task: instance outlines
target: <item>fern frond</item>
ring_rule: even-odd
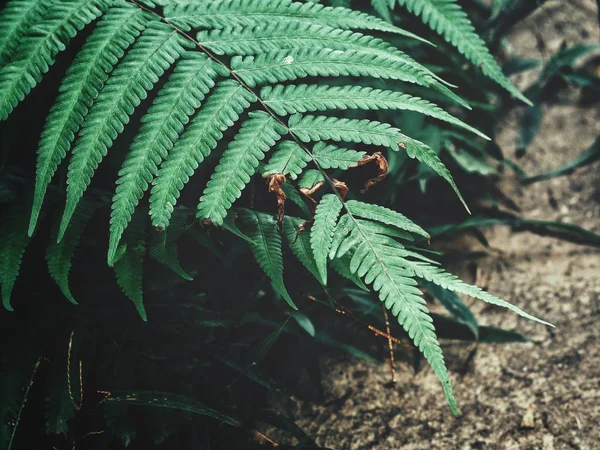
[[[433,149],[431,149],[428,145],[404,135],[400,135],[400,143],[404,146],[409,157],[414,158],[425,164],[435,171],[440,176],[448,182],[467,211],[470,215],[470,210],[458,188],[450,172],[440,159]]]
[[[400,265],[404,258],[401,244],[391,238],[380,235],[368,235],[358,222],[346,215],[345,227],[349,234],[344,231],[341,244],[337,250],[335,257],[341,257],[349,250],[354,249],[350,263],[350,271],[364,279],[365,283],[372,284],[374,290],[379,293],[379,298],[398,320],[415,344],[423,354],[440,380],[447,400],[454,414],[458,412],[446,366],[433,324],[424,300],[415,280],[411,276],[410,272]],[[345,241],[350,241],[347,246]]]
[[[29,235],[33,234],[44,199],[47,188],[59,164],[65,157],[94,100],[109,76],[114,66],[140,33],[149,20],[147,15],[138,8],[126,4],[111,9],[104,15],[68,70],[59,89],[59,95],[50,111],[39,143],[34,198],[29,230]]]
[[[184,279],[190,281],[194,279],[180,266],[178,255],[178,249],[176,241],[179,236],[186,230],[186,223],[189,213],[180,209],[179,214],[175,214],[168,229],[159,232],[155,232],[152,236],[149,245],[149,253],[152,258],[158,262],[165,265],[175,273]]]
[[[320,142],[315,144],[312,150],[312,155],[319,166],[323,169],[339,169],[346,170],[352,167],[356,167],[366,154],[366,152],[343,148],[338,147],[334,145],[328,145],[324,142]]]
[[[21,264],[24,252],[30,240],[27,234],[27,212],[24,201],[17,200],[4,212],[0,225],[0,278],[1,294],[3,305],[8,311],[13,311],[10,301],[12,290],[19,274]]]
[[[281,142],[276,149],[266,165],[262,173],[263,177],[275,174],[282,174],[290,177],[293,181],[301,174],[303,170],[311,160],[311,158],[306,151],[295,142],[286,140]]]
[[[56,282],[64,296],[73,304],[78,304],[70,290],[68,278],[72,263],[72,259],[79,244],[81,236],[87,224],[99,205],[88,201],[83,201],[75,213],[71,222],[65,233],[63,238],[59,243],[55,238],[49,245],[46,252],[46,258],[49,273],[52,279]],[[58,236],[59,222],[57,221],[52,234],[54,237]]]
[[[143,302],[143,285],[142,281],[143,273],[143,265],[146,249],[145,215],[143,211],[139,210],[134,215],[131,223],[123,235],[123,242],[122,247],[119,252],[120,256],[113,264],[113,268],[116,278],[118,284],[127,297],[131,299],[142,320],[147,322],[147,316]]]
[[[188,122],[189,118],[200,105],[208,91],[214,86],[214,81],[219,74],[226,75],[224,69],[199,52],[191,52],[178,62],[173,73],[158,95],[153,104],[141,120],[143,124],[133,143],[121,168],[112,207],[108,257],[109,265],[112,265],[118,243],[122,234],[130,220],[136,206],[156,174],[160,163],[164,160]]]
[[[334,77],[345,76],[361,76],[402,81],[429,85],[431,77],[408,65],[373,52],[361,50],[335,50],[328,48],[307,48],[272,51],[254,56],[234,56],[231,61],[231,68],[245,83],[252,87],[262,84],[291,81],[312,76]]]
[[[107,7],[107,3],[103,0],[67,0],[51,4],[35,27],[35,32],[27,33],[14,51],[15,56],[11,63],[0,68],[0,120],[5,120],[13,110],[41,80],[43,76],[54,62],[55,56],[66,48],[66,44],[82,29],[88,24],[100,16]],[[13,41],[20,37],[12,35]]]
[[[453,45],[470,61],[476,66],[481,68],[483,73],[508,91],[514,96],[529,105],[533,105],[513,84],[504,74],[487,48],[485,43],[477,34],[467,15],[456,0],[397,0],[399,4],[406,7],[409,12],[419,16],[431,29],[444,37],[447,41]]]
[[[425,262],[411,261],[406,260],[406,268],[415,276],[431,282],[445,289],[470,296],[491,304],[509,309],[521,316],[536,322],[553,327],[553,325],[527,313],[510,303],[484,291],[478,287],[465,283],[456,276],[445,271],[440,267],[435,266]]]
[[[261,91],[261,98],[273,111],[280,115],[337,109],[386,110],[404,110],[417,112],[468,130],[489,141],[487,136],[448,113],[436,105],[424,99],[394,91],[375,89],[369,87],[353,86],[310,85],[302,84],[300,85],[280,85],[264,87]]]
[[[235,200],[241,196],[241,192],[256,171],[260,161],[264,158],[265,154],[281,137],[287,130],[270,115],[261,111],[250,112],[250,118],[242,124],[242,128],[225,151],[211,178],[198,204],[197,219],[209,219],[216,225],[221,225],[229,209]]]
[[[209,96],[203,106],[193,118],[161,166],[154,181],[150,199],[150,210],[153,226],[163,229],[167,227],[173,210],[181,191],[199,165],[210,153],[223,137],[223,132],[232,126],[239,119],[239,115],[251,105],[256,99],[255,95],[246,90],[241,84],[233,80],[227,80],[220,83]]]
[[[325,194],[317,206],[315,214],[314,222],[311,228],[310,237],[311,247],[313,251],[316,265],[321,278],[326,285],[327,281],[327,257],[331,247],[338,217],[343,208],[343,204],[335,194]]]
[[[289,295],[285,287],[283,279],[283,269],[282,240],[280,235],[277,230],[277,222],[272,216],[251,210],[242,209],[238,211],[239,213],[239,219],[243,225],[247,235],[253,241],[250,245],[251,250],[257,262],[270,279],[274,290],[280,294],[293,309],[298,309]]]
[[[409,232],[420,235],[427,239],[431,238],[425,230],[403,215],[397,212],[382,206],[362,202],[354,200],[350,200],[345,203],[348,210],[353,216],[371,220],[396,227]]]
[[[326,285],[326,280],[323,279],[317,266],[312,248],[311,249],[310,235],[309,231],[299,232],[304,221],[300,219],[288,216],[285,216],[283,223],[283,233],[293,253],[304,266],[322,285]]]
[[[61,239],[73,213],[79,201],[90,183],[94,172],[116,138],[123,130],[134,110],[163,73],[178,59],[191,44],[169,26],[159,22],[154,22],[144,31],[119,65],[114,71],[92,106],[73,150],[73,155],[70,162],[67,180],[67,199],[58,238]]]
[[[286,0],[217,0],[210,3],[194,3],[180,4],[176,3],[165,6],[165,16],[167,20],[187,30],[194,28],[222,28],[226,26],[251,26],[276,22],[306,22],[314,24],[320,24],[342,29],[359,29],[390,32],[424,41],[422,38],[368,14],[341,7],[327,7],[313,2],[303,3]]]
[[[46,2],[33,0],[10,0],[0,12],[0,21],[3,25],[0,29],[0,67],[2,67],[11,61],[14,56],[15,51],[21,41],[24,31],[32,24],[37,23],[40,17],[45,11],[48,5]]]

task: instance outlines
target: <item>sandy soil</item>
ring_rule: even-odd
[[[318,444],[335,449],[600,449],[600,254],[598,250],[523,233],[513,234],[507,229],[499,228],[485,231],[492,246],[501,251],[454,267],[455,272],[556,325],[556,329],[545,328],[521,319],[505,311],[468,300],[481,323],[519,330],[533,338],[531,343],[496,346],[482,345],[465,370],[465,363],[473,346],[449,342],[443,344],[462,415],[454,420],[446,407],[438,380],[427,366],[416,375],[406,354],[398,353],[398,382],[395,388],[386,387],[390,380],[389,365],[369,363],[350,357],[323,361],[325,401],[321,403],[308,402],[299,406],[295,416],[303,428],[317,438]],[[556,220],[578,224],[600,232],[600,162],[569,176],[535,184],[525,189],[509,176],[501,187],[519,204],[526,218]],[[545,108],[541,131],[520,163],[528,173],[537,173],[559,167],[589,146],[600,133],[600,109],[582,105],[578,90],[569,90]],[[517,55],[547,59],[565,41],[569,43],[598,40],[596,3],[592,0],[550,2],[515,31],[510,38]],[[507,154],[513,154],[521,110],[515,110],[501,124],[499,141]],[[531,74],[516,80],[522,89],[531,81]],[[475,278],[465,268],[477,266]]]

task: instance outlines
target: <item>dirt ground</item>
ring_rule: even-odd
[[[310,402],[299,405],[296,417],[300,426],[317,438],[319,444],[336,450],[357,449],[590,449],[600,449],[600,272],[600,250],[524,233],[513,234],[505,228],[484,230],[493,248],[500,250],[452,268],[467,281],[474,282],[530,312],[555,324],[556,330],[539,326],[500,309],[467,299],[481,323],[520,331],[533,338],[531,344],[481,345],[466,371],[462,369],[473,345],[445,342],[443,346],[462,415],[454,419],[446,406],[439,382],[428,366],[415,375],[409,359],[399,351],[397,386],[389,389],[390,373],[388,364],[375,364],[348,357],[323,361],[325,400],[322,404]],[[502,189],[518,203],[525,217],[576,223],[600,233],[600,162],[568,176],[538,183],[525,188],[510,176],[502,182]],[[580,91],[569,90],[545,107],[542,128],[526,154],[519,162],[528,173],[537,173],[557,168],[587,148],[600,133],[600,108],[582,106]],[[597,42],[599,37],[596,2],[592,0],[551,1],[516,29],[509,37],[516,55],[547,60],[562,43]],[[500,126],[499,142],[507,154],[513,155],[521,109],[511,112]],[[531,81],[532,73],[515,80],[522,89]],[[477,264],[476,277],[465,269],[467,264]],[[473,247],[481,251],[481,246],[473,241]]]

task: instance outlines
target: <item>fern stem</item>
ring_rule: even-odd
[[[39,357],[36,362],[33,369],[29,382],[24,394],[23,400],[19,409],[11,435],[8,445],[7,450],[11,450],[19,423],[28,398],[29,393],[33,384],[35,376],[39,367],[41,361],[41,357]]]

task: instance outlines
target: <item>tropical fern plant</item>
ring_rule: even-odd
[[[7,120],[78,34],[87,37],[62,79],[58,95],[46,119],[37,151],[34,194],[5,215],[0,251],[0,276],[4,306],[11,310],[10,296],[25,248],[45,210],[45,197],[61,163],[68,158],[65,201],[47,257],[50,273],[68,299],[74,302],[67,280],[73,252],[94,209],[88,190],[100,165],[115,148],[123,158],[112,197],[107,262],[116,272],[118,284],[134,303],[142,318],[147,320],[142,295],[142,264],[146,248],[145,218],[147,214],[158,238],[152,238],[151,256],[186,277],[177,260],[175,239],[186,227],[175,225],[179,199],[201,167],[210,167],[210,179],[197,198],[195,218],[206,226],[223,227],[245,240],[277,293],[295,310],[297,302],[283,284],[283,241],[322,286],[327,284],[329,266],[356,283],[369,285],[394,315],[439,376],[453,414],[458,412],[438,339],[418,284],[418,279],[510,309],[527,318],[543,322],[491,294],[464,283],[419,253],[419,246],[430,237],[424,229],[396,211],[358,200],[340,179],[342,172],[376,160],[380,171],[367,188],[386,175],[386,158],[373,150],[401,153],[421,162],[446,181],[466,206],[448,168],[429,145],[408,136],[392,124],[372,119],[372,111],[411,111],[473,134],[472,139],[487,140],[487,136],[430,101],[404,92],[403,87],[416,86],[459,107],[470,108],[442,78],[388,42],[388,35],[423,42],[422,38],[375,17],[352,9],[281,0],[211,0],[199,2],[180,0],[9,0],[0,14],[0,120]],[[456,2],[449,0],[399,1],[452,44],[486,75],[518,98],[527,101],[506,78]],[[263,190],[277,193],[278,217],[254,207],[233,208],[251,181],[262,176],[268,181]],[[128,149],[114,144],[141,112],[141,123]],[[306,216],[302,219],[285,214],[285,199],[292,200]],[[32,202],[31,217],[24,216],[23,205]],[[318,202],[315,196],[327,190]]]

